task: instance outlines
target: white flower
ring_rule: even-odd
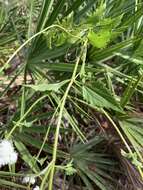
[[[9,0],[3,0],[5,1],[0,1],[1,4],[1,2],[4,3],[6,5],[10,4],[9,3]]]
[[[35,177],[31,176],[27,176],[23,178],[22,183],[24,184],[28,183],[26,184],[30,183],[28,184],[34,184],[35,182]]]
[[[35,186],[33,189],[34,190],[40,190],[40,187],[39,186]]]
[[[9,4],[8,0],[6,0],[5,3],[7,6]]]
[[[1,167],[8,164],[10,165],[16,163],[18,156],[19,155],[15,152],[12,142],[7,140],[2,140],[0,143],[0,167]]]

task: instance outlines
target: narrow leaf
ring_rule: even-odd
[[[121,111],[121,109],[118,103],[114,98],[112,94],[110,92],[102,83],[96,82],[95,81],[94,86],[90,87],[84,86],[82,87],[83,97],[85,100],[93,106],[101,108],[110,108],[114,110],[122,112]]]
[[[26,85],[24,86],[29,87],[35,90],[36,91],[44,92],[45,91],[52,91],[56,92],[64,85],[69,81],[67,80],[57,83],[53,84],[46,84],[46,83],[35,85]]]

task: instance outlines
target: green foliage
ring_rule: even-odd
[[[32,156],[23,143],[19,141],[15,141],[15,145],[17,149],[20,153],[21,154],[21,158],[26,162],[24,163],[27,163],[34,172],[37,172],[39,170],[37,165],[35,165],[34,160]]]
[[[101,48],[105,48],[110,41],[111,37],[112,37],[112,33],[108,30],[102,30],[96,33],[94,32],[93,31],[88,34],[88,37],[90,42],[93,46],[94,47]]]
[[[69,184],[74,189],[86,189],[93,190],[98,188],[102,190],[115,189],[119,190],[123,189],[123,185],[118,183],[124,179],[130,189],[142,189],[142,184],[143,170],[142,165],[143,159],[142,155],[143,137],[142,103],[143,93],[142,68],[143,58],[142,54],[143,44],[142,36],[143,34],[143,5],[142,1],[108,0],[73,0],[69,1],[63,0],[34,0],[30,1],[26,0],[22,1],[14,0],[10,1],[0,1],[0,76],[2,81],[0,84],[0,99],[1,139],[8,138],[14,142],[19,155],[19,159],[15,166],[1,168],[0,175],[0,189],[4,187],[12,189],[33,189],[33,186],[22,186],[20,179],[20,174],[27,175],[27,171],[38,178],[36,182],[42,190],[48,189],[61,188],[61,180],[63,188],[69,188]],[[133,169],[135,176],[130,178]],[[124,168],[121,163],[127,164]],[[125,174],[128,168],[128,175]]]
[[[62,82],[54,84],[49,84],[45,83],[44,85],[44,83],[36,85],[26,85],[26,87],[29,87],[35,90],[36,91],[44,92],[45,91],[52,91],[56,92],[64,85],[69,81],[62,81]]]
[[[99,82],[96,82],[92,83],[89,87],[85,85],[84,85],[82,89],[83,93],[83,98],[87,101],[85,102],[89,102],[93,107],[95,106],[96,108],[96,106],[100,108],[110,108],[114,110],[122,112],[121,111],[121,109],[118,103],[113,97],[113,96],[104,85],[103,83]]]
[[[71,155],[76,166],[78,171],[83,175],[79,176],[85,181],[84,179],[89,179],[95,183],[100,189],[105,190],[110,189],[114,189],[114,186],[112,186],[114,181],[107,172],[111,171],[114,167],[115,163],[109,158],[108,159],[108,155],[102,153],[102,150],[101,153],[99,149],[100,145],[104,140],[104,138],[98,136],[93,139],[92,139],[86,144],[79,144],[75,145],[71,151]],[[88,184],[86,181],[85,185],[88,187],[90,183],[90,187],[92,187],[92,185],[93,184],[88,181]]]
[[[67,164],[67,165],[65,169],[66,175],[70,176],[76,173],[77,172],[75,168],[74,168],[72,163],[71,163]]]

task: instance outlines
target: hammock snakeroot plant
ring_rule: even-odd
[[[8,1],[0,0],[0,124],[0,133],[1,137],[0,146],[0,189],[19,189],[38,190],[69,189],[73,190],[84,189],[92,190],[96,189],[105,190],[124,190],[129,189],[133,190],[142,189],[143,185],[143,121],[142,117],[143,83],[143,73],[142,68],[143,58],[142,54],[143,48],[143,4],[142,0],[62,0],[26,0],[22,1],[14,0]]]

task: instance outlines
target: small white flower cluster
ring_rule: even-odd
[[[24,184],[28,184],[28,183],[33,185],[33,183],[34,185],[36,181],[34,176],[25,176],[22,180],[23,185]],[[40,190],[39,186],[36,185],[33,189],[34,190]]]
[[[34,184],[35,182],[35,177],[31,176],[25,176],[22,180],[23,185],[24,184],[29,184],[27,183],[31,184]]]
[[[5,140],[1,140],[0,143],[0,167],[5,166],[3,165],[8,165],[15,164],[17,160],[18,156],[19,155],[15,152],[12,142],[4,139]]]

